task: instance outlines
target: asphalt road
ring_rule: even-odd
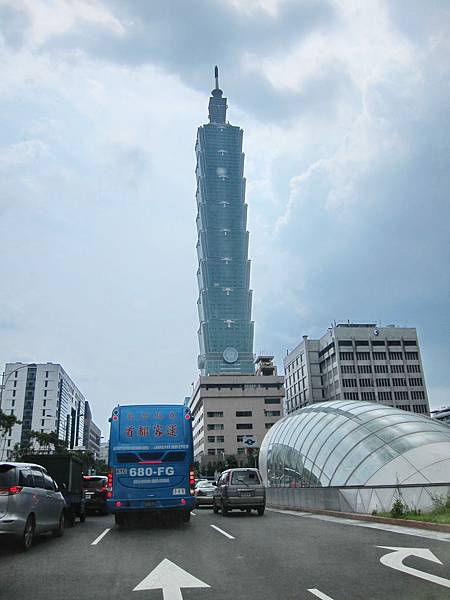
[[[27,554],[14,552],[2,539],[0,546],[0,599],[5,600],[169,600],[310,600],[317,598],[324,600],[450,600],[450,588],[442,584],[450,580],[450,535],[423,532],[426,537],[407,534],[361,526],[359,523],[269,511],[262,517],[238,512],[226,517],[215,515],[208,509],[197,509],[189,524],[175,523],[152,523],[118,531],[111,517],[91,516],[86,522],[66,531],[61,540],[42,535]],[[408,556],[412,550],[404,550],[403,564],[427,576],[437,576],[437,581],[429,581],[380,563],[380,558],[390,554],[396,565],[399,552],[379,547],[406,548],[425,553],[421,556]],[[145,587],[152,589],[132,590],[159,566],[158,570]],[[186,585],[207,585],[211,587],[178,587],[177,582]],[[432,562],[433,556],[444,564]],[[157,589],[163,583],[166,591]]]

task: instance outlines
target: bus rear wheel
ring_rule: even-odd
[[[189,522],[191,517],[191,515],[190,510],[186,510],[183,512],[182,521],[185,522]]]

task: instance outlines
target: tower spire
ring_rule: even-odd
[[[218,72],[218,67],[216,64],[215,69],[215,89],[217,90],[219,89]]]
[[[211,93],[211,97],[209,103],[209,122],[219,124],[226,122],[226,111],[227,109],[226,98],[223,98],[223,91],[219,87],[219,72],[217,64],[214,69],[215,81],[215,86]]]

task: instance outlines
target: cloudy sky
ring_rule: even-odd
[[[294,347],[303,334],[319,337],[334,319],[417,326],[432,408],[450,403],[450,6],[447,0],[371,0],[0,0],[0,243],[2,283],[0,287],[0,361],[60,362],[92,404],[95,419],[103,429],[114,403],[183,401],[197,375],[196,257],[194,147],[197,126],[207,121],[207,105],[215,63],[220,67],[221,86],[228,98],[230,123],[244,127],[256,351],[274,352],[280,366],[286,350]]]

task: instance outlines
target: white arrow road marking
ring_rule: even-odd
[[[333,600],[332,598],[324,593],[317,589],[309,589],[306,591],[308,591],[313,594],[317,597],[322,600]]]
[[[235,539],[233,536],[216,526],[212,524],[210,524],[210,526],[225,536],[230,539]]]
[[[91,544],[92,545],[97,545],[110,530],[110,528],[106,528]]]
[[[156,589],[163,589],[163,600],[183,600],[181,588],[209,588],[210,586],[204,582],[198,579],[166,558],[158,564],[158,566],[135,587],[132,591],[138,591]]]
[[[192,510],[190,514],[193,516],[197,516],[196,513],[195,514]]]
[[[384,565],[399,571],[404,572],[425,580],[430,581],[442,586],[450,588],[450,580],[424,572],[414,568],[404,565],[403,562],[408,556],[417,556],[435,563],[442,565],[443,564],[428,548],[406,548],[398,547],[376,546],[393,551],[380,557],[380,562]]]

